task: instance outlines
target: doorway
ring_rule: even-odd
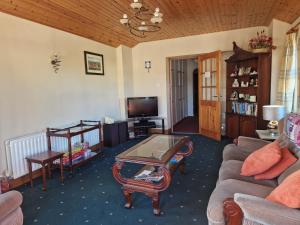
[[[179,59],[174,58],[170,60],[171,90],[172,108],[171,112],[172,124],[172,133],[199,133],[199,128],[198,101],[199,95],[198,90],[198,64],[197,57],[193,57],[195,58]]]

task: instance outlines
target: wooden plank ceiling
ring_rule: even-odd
[[[131,47],[141,42],[166,39],[213,32],[256,26],[268,26],[273,18],[291,23],[300,16],[300,0],[144,0],[151,10],[159,7],[164,15],[164,21],[161,25],[162,28],[160,32],[150,34],[145,38],[138,38],[130,34],[128,30],[120,24],[119,20],[123,13],[130,14],[132,11],[129,5],[133,0],[0,0],[0,11],[62,30],[75,34],[112,46],[116,47],[122,44]]]

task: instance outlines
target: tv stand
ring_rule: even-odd
[[[145,118],[129,118],[127,121],[128,123],[133,122],[133,129],[135,137],[147,136],[150,134],[149,131],[152,128],[156,128],[158,127],[162,129],[162,133],[164,134],[165,133],[164,118],[160,117],[147,117]],[[155,122],[157,120],[161,120],[161,126],[157,126]],[[130,127],[129,124],[128,126]]]

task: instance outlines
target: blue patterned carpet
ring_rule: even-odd
[[[94,225],[133,225],[137,224],[152,225],[171,225],[196,224],[207,225],[206,208],[208,201],[210,195],[215,186],[221,161],[223,148],[229,141],[224,139],[220,143],[198,135],[191,135],[194,145],[194,153],[186,160],[186,175],[182,175],[177,171],[169,188],[161,194],[160,206],[163,214],[159,217],[152,215],[151,199],[139,193],[133,194],[133,209],[124,209],[124,201],[120,185],[113,179],[111,168],[114,162],[114,156],[136,144],[139,140],[133,140],[114,148],[104,148],[104,157],[98,158],[88,164],[76,169],[73,177],[69,176],[67,171],[63,186],[59,181],[59,174],[55,172],[53,178],[47,181],[47,192],[41,191],[41,179],[34,180],[35,187],[24,186],[19,189],[23,193],[24,201],[22,207],[24,215],[24,225],[83,225],[87,224]],[[132,167],[125,167],[126,171],[131,173]]]

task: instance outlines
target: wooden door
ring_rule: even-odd
[[[221,140],[221,112],[220,89],[220,66],[221,52],[217,51],[211,53],[205,54],[198,57],[199,75],[199,111],[199,133],[203,135],[217,140]]]

